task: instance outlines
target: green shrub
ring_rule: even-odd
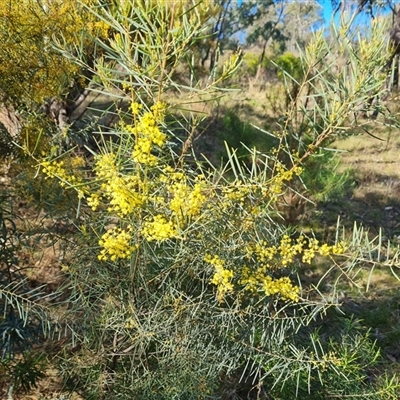
[[[328,271],[337,270],[337,282],[343,276],[349,279],[362,251],[360,239],[355,232],[352,243],[343,242],[338,234],[334,243],[322,243],[286,228],[276,217],[276,204],[284,194],[288,184],[301,174],[308,158],[342,127],[344,121],[370,92],[372,78],[375,91],[383,82],[381,75],[387,53],[381,31],[372,31],[370,40],[362,45],[372,72],[367,78],[355,73],[356,84],[340,92],[343,77],[321,75],[318,84],[308,79],[304,84],[314,89],[306,95],[327,107],[311,109],[293,102],[276,140],[277,146],[269,152],[250,151],[249,162],[243,163],[228,145],[226,162],[219,168],[187,156],[191,149],[192,135],[180,147],[164,122],[167,114],[172,118],[178,106],[165,95],[172,88],[184,92],[183,98],[217,91],[218,85],[238,68],[238,55],[232,55],[217,77],[212,75],[201,92],[201,82],[192,82],[192,87],[180,86],[170,79],[174,68],[188,54],[192,41],[202,36],[198,5],[181,11],[177,20],[168,2],[160,1],[150,10],[121,8],[116,15],[102,8],[100,17],[116,31],[108,44],[97,40],[104,53],[95,65],[104,90],[122,88],[118,93],[129,105],[129,111],[111,131],[98,134],[97,146],[82,168],[72,168],[75,158],[70,155],[36,157],[37,165],[48,179],[69,191],[75,191],[80,201],[76,223],[81,232],[75,238],[78,250],[65,270],[67,275],[69,327],[79,345],[70,352],[66,349],[60,367],[66,379],[87,398],[192,399],[223,398],[241,391],[279,398],[281,392],[288,399],[313,394],[331,396],[339,393],[344,397],[378,395],[384,400],[398,385],[395,381],[361,384],[369,375],[363,369],[364,360],[376,361],[375,348],[365,333],[320,336],[314,321],[323,321],[329,308],[338,307],[335,284],[326,298],[320,291],[321,286],[303,285],[299,267],[310,264],[319,256],[327,260]],[[302,57],[304,68],[314,69],[328,60],[326,54],[335,52],[320,32]],[[299,114],[303,119],[300,125],[307,126],[307,141],[301,154],[293,154],[290,137],[299,125]],[[225,122],[247,138],[253,134],[232,115]],[[85,63],[85,54],[77,54],[75,48],[67,54],[78,63]],[[133,24],[140,24],[140,33],[133,42],[128,34]],[[195,132],[194,118],[187,118],[188,132]],[[348,31],[341,28],[339,38],[346,42]],[[337,386],[349,374],[351,385]],[[132,54],[140,61],[140,68],[131,64]],[[358,58],[351,48],[350,54],[356,63]]]
[[[245,52],[244,56],[243,57],[243,63],[241,67],[241,69],[246,76],[254,77],[260,67],[260,56],[261,55],[250,52]],[[270,60],[269,59],[265,57],[261,65],[261,68],[265,69],[269,67]]]
[[[343,197],[353,185],[354,180],[351,171],[349,170],[341,172],[338,171],[338,165],[340,161],[340,157],[335,153],[324,150],[320,150],[319,152],[308,159],[306,165],[305,170],[302,176],[303,181],[307,190],[312,199],[318,202],[323,202]]]
[[[277,76],[283,80],[285,76],[292,80],[300,81],[304,76],[304,67],[302,63],[300,58],[294,55],[293,53],[287,52],[282,55],[278,56],[272,60],[275,65],[279,68],[277,72]]]

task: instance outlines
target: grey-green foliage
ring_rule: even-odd
[[[291,74],[290,69],[286,68],[284,63],[280,65],[276,63],[284,82],[286,93],[286,109],[281,111],[280,130],[271,133],[280,139],[284,153],[287,148],[307,164],[307,158],[317,150],[321,145],[326,146],[339,136],[348,133],[356,126],[364,128],[362,117],[367,113],[374,113],[380,116],[376,122],[384,125],[388,123],[398,127],[398,122],[380,99],[384,99],[387,94],[386,80],[389,72],[387,66],[392,54],[392,50],[385,36],[386,27],[380,18],[373,22],[369,32],[361,32],[354,27],[354,16],[343,15],[339,25],[332,24],[330,35],[326,36],[322,31],[316,32],[313,39],[300,54],[299,64],[296,68],[296,74]],[[286,152],[291,163],[295,163],[291,154]]]
[[[383,399],[390,396],[398,384],[394,381],[384,383],[366,382],[369,372],[363,369],[364,360],[375,361],[378,353],[365,334],[349,328],[336,336],[318,334],[317,323],[325,318],[330,308],[339,307],[337,282],[326,296],[320,291],[329,270],[316,287],[304,287],[303,296],[296,305],[268,297],[258,298],[244,293],[228,296],[220,303],[209,283],[213,272],[203,261],[204,253],[217,254],[236,265],[245,261],[238,251],[248,232],[235,230],[232,221],[244,212],[239,201],[237,207],[227,212],[221,211],[211,219],[204,218],[200,229],[184,242],[173,239],[157,245],[143,243],[138,259],[102,262],[97,259],[99,235],[108,225],[120,222],[107,220],[102,214],[81,213],[78,224],[86,224],[81,236],[76,238],[79,250],[69,268],[70,297],[67,302],[76,346],[73,353],[66,351],[60,365],[64,377],[90,399],[108,398],[171,399],[205,399],[246,396],[250,393],[287,399],[310,396],[315,392],[322,398],[339,395],[343,397],[372,396]],[[300,147],[304,135],[311,137],[307,144],[316,147],[342,129],[345,121],[359,105],[381,90],[385,45],[376,30],[370,45],[360,38],[357,47],[341,27],[334,46],[320,32],[302,55],[306,73],[301,83],[284,71],[285,78],[298,83],[301,89],[291,103],[278,140],[282,150],[292,157],[288,134],[293,135],[297,126],[305,129],[297,139]],[[122,11],[116,16],[107,12],[98,16],[109,22],[120,35],[108,43],[97,42],[105,54],[96,62],[96,73],[103,85],[102,91],[118,98],[132,100],[123,91],[123,83],[136,89],[134,99],[147,106],[160,100],[168,88],[191,96],[203,93],[194,77],[186,87],[173,80],[173,67],[182,61],[190,39],[198,34],[188,19],[184,19],[184,30],[177,30],[180,36],[167,38],[139,7],[126,15]],[[189,172],[198,167],[211,182],[229,184],[232,176],[244,184],[268,187],[274,155],[252,151],[250,165],[244,165],[231,150],[227,149],[227,163],[221,169],[194,163],[181,169]],[[277,245],[287,229],[273,218],[275,211],[271,203],[261,205],[262,213],[254,220],[256,239]],[[351,251],[346,262],[331,260],[330,271],[338,269],[337,281],[349,277],[360,257],[357,234],[349,246]],[[110,132],[115,141],[99,140],[102,150],[130,156],[131,139],[116,129]],[[135,26],[145,34],[136,36],[138,43],[132,43],[126,35],[126,26]],[[336,52],[350,61],[342,70],[337,70]],[[171,142],[170,153],[172,166],[181,163]],[[159,61],[164,58],[172,62],[171,70],[161,68]],[[287,274],[295,277],[298,261],[287,267]],[[66,54],[83,64],[84,54],[71,54],[64,48]],[[235,69],[235,63],[224,70],[222,77],[228,77]],[[211,77],[205,89],[213,88],[219,77]],[[314,150],[311,146],[301,153],[302,161]],[[155,8],[153,19],[162,17]],[[366,51],[364,58],[359,58],[358,45],[361,52]],[[350,383],[338,387],[342,378]],[[168,59],[167,51],[172,51],[174,58]],[[133,60],[141,59],[141,69]],[[368,240],[361,247],[369,246]]]
[[[329,325],[318,329],[308,336],[302,336],[301,341],[302,345],[308,344],[309,348],[302,354],[301,358],[309,357],[309,369],[308,373],[300,372],[296,380],[288,380],[287,384],[281,386],[275,385],[277,373],[273,373],[271,377],[267,376],[266,380],[273,386],[272,393],[272,399],[289,399],[294,395],[299,399],[305,400],[311,398],[321,400],[329,398],[346,398],[355,399],[359,398],[382,399],[384,395],[391,399],[396,399],[396,384],[395,380],[388,384],[384,390],[373,383],[376,378],[373,371],[379,365],[379,350],[369,335],[360,329],[362,325],[360,321],[335,317],[331,315]],[[331,360],[333,364],[325,368],[317,368],[317,362],[312,358],[322,351],[326,360]],[[296,365],[296,360],[293,356],[291,361]]]

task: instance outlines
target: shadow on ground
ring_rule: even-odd
[[[352,189],[347,190],[342,197],[318,203],[312,218],[315,219],[315,223],[321,226],[325,231],[335,227],[339,216],[341,225],[349,229],[353,228],[354,223],[364,226],[373,235],[377,235],[382,228],[382,234],[389,239],[400,240],[400,179],[383,175],[376,175],[375,173],[373,182],[361,181],[356,182]]]

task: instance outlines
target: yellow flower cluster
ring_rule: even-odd
[[[130,318],[126,319],[125,324],[126,325],[124,325],[126,329],[134,329],[137,325],[135,321],[132,317],[128,317]]]
[[[245,290],[247,290],[254,293],[258,291],[261,282],[265,279],[266,275],[267,267],[265,266],[261,266],[253,270],[247,266],[243,266],[241,273],[241,277],[239,281],[239,284],[244,286]]]
[[[233,270],[224,269],[225,261],[220,258],[216,255],[212,256],[207,254],[204,258],[204,261],[211,265],[215,268],[215,272],[212,279],[211,278],[211,283],[217,286],[217,297],[219,301],[222,301],[227,292],[233,292],[233,285],[231,281],[234,276]]]
[[[253,229],[254,229],[254,219],[251,215],[250,217],[245,217],[241,222],[241,229],[245,232],[247,232]]]
[[[118,215],[122,217],[132,213],[137,209],[142,206],[146,198],[137,191],[137,177],[133,176],[118,176],[111,180],[107,183],[102,185],[102,189],[105,191],[105,195],[110,201],[110,206],[108,209],[109,212],[115,211]]]
[[[184,172],[175,169],[170,166],[168,166],[163,169],[163,175],[160,176],[160,181],[164,183],[168,184],[176,182],[186,181],[186,177],[184,173]]]
[[[139,182],[137,176],[127,175],[120,173],[116,163],[116,155],[112,153],[97,156],[96,160],[95,169],[97,177],[104,181],[101,185],[102,194],[92,193],[87,200],[89,206],[95,211],[100,204],[102,197],[108,199],[110,205],[108,209],[109,212],[115,212],[118,216],[123,217],[133,212],[144,204],[145,198],[138,190]]]
[[[245,184],[238,181],[236,181],[231,185],[223,188],[223,190],[225,198],[230,200],[240,202],[238,203],[243,203],[246,196],[248,196],[250,192],[250,188],[249,184]]]
[[[128,228],[127,230],[123,230],[119,228],[109,229],[100,239],[99,244],[103,248],[98,256],[98,259],[106,261],[107,260],[115,261],[118,259],[126,259],[130,257],[132,253],[137,249],[136,245],[131,245],[132,237],[132,228]]]
[[[89,21],[86,26],[89,32],[93,34],[97,35],[97,37],[105,38],[108,36],[110,28],[108,24],[106,22],[102,21]]]
[[[283,300],[290,300],[294,302],[298,302],[299,298],[300,288],[292,284],[289,277],[283,277],[276,279],[271,278],[273,277],[266,275],[264,279],[260,282],[262,290],[264,291],[267,296],[279,295]]]
[[[168,221],[164,216],[160,215],[156,215],[152,221],[145,221],[142,231],[143,236],[149,241],[160,241],[160,242],[177,237],[178,233],[172,221]]]
[[[270,192],[275,195],[283,194],[283,190],[284,183],[292,180],[296,176],[300,176],[303,170],[301,166],[296,166],[290,169],[286,169],[284,165],[278,162],[275,167],[275,173],[273,178],[270,184]]]
[[[89,196],[88,196],[86,200],[88,205],[90,206],[93,211],[96,211],[99,206],[100,206],[101,202],[101,196],[97,193],[93,193]]]
[[[310,264],[317,254],[325,257],[331,255],[335,255],[342,254],[346,248],[343,242],[332,246],[325,244],[320,245],[318,240],[313,238],[307,239],[303,236],[298,237],[296,240],[291,239],[288,235],[284,235],[281,240],[279,246],[272,245],[268,246],[266,242],[262,241],[253,245],[248,245],[246,257],[260,264],[269,268],[280,268],[285,267],[292,263],[298,255],[303,263]]]
[[[302,258],[302,262],[307,264],[311,264],[311,262],[315,257],[318,252],[322,255],[327,256],[330,254],[330,250],[328,245],[324,245],[320,249],[319,242],[319,241],[315,239],[309,239],[308,248],[304,249],[303,251]]]
[[[284,277],[276,279],[269,275],[272,271],[276,271],[286,267],[294,261],[297,256],[304,263],[311,263],[317,254],[324,256],[342,254],[345,249],[345,245],[341,243],[331,246],[324,244],[320,245],[317,239],[306,239],[303,235],[293,241],[288,235],[284,235],[281,240],[278,246],[274,245],[268,245],[264,240],[252,245],[248,245],[246,249],[246,259],[254,263],[252,268],[246,265],[242,267],[239,284],[244,286],[245,290],[255,293],[261,290],[268,296],[278,295],[285,300],[298,301],[300,289],[291,283],[289,277]]]
[[[318,254],[325,257],[331,255],[336,255],[343,254],[345,247],[344,243],[339,243],[335,245],[331,246],[325,243],[320,245],[318,240],[314,238],[315,239],[309,239],[307,247],[303,249],[302,258],[302,262],[310,265],[312,261],[315,257]],[[297,239],[302,241],[302,245],[305,246],[307,242],[304,238]]]
[[[299,295],[300,291],[299,287],[292,284],[289,277],[282,277],[274,280],[271,276],[266,274],[267,270],[267,266],[262,266],[253,271],[248,266],[243,266],[241,273],[241,279],[239,280],[239,284],[243,285],[246,290],[255,293],[261,290],[268,296],[272,296],[279,295],[284,300],[290,300],[296,303],[299,299]]]
[[[344,362],[343,358],[339,357],[338,356],[335,352],[332,350],[320,356],[312,351],[309,356],[310,356],[309,360],[312,366],[318,368],[321,372],[325,371],[331,366],[341,366],[345,363]]]
[[[44,160],[40,164],[42,167],[43,172],[47,175],[47,178],[53,178],[57,177],[60,181],[61,186],[65,187],[67,182],[73,183],[76,181],[76,177],[67,173],[64,161],[52,161],[52,162]]]
[[[124,128],[135,136],[135,144],[132,155],[135,162],[142,164],[153,165],[157,164],[158,159],[152,152],[155,146],[162,147],[166,140],[166,135],[160,130],[158,125],[162,120],[164,116],[164,112],[163,111],[165,107],[162,103],[156,104],[151,107],[151,111],[143,113],[140,117],[139,113],[141,105],[133,102],[130,107],[133,114],[138,117],[134,125],[125,125]]]
[[[142,105],[136,102],[132,102],[130,106],[130,110],[133,116],[134,116],[138,115],[141,109],[142,109]]]
[[[107,180],[112,179],[118,174],[119,170],[116,164],[117,156],[113,153],[107,153],[100,155],[96,156],[95,160],[96,162],[94,168],[97,176],[101,179]]]
[[[181,182],[177,182],[169,187],[169,190],[172,196],[172,199],[169,206],[171,211],[174,213],[181,222],[188,218],[196,216],[200,214],[203,205],[207,199],[203,193],[202,184],[196,183],[193,188],[185,183]]]
[[[164,121],[166,108],[166,104],[162,102],[157,102],[150,108],[157,123],[160,123]]]
[[[153,201],[158,205],[162,204],[167,207],[168,207],[177,221],[182,229],[188,218],[189,219],[200,215],[203,207],[209,198],[204,194],[206,186],[202,175],[196,177],[194,182],[188,182],[187,176],[184,172],[175,170],[171,167],[165,167],[159,179],[160,182],[166,189],[165,197],[159,196],[153,197]]]
[[[16,98],[35,103],[42,103],[43,99],[58,96],[64,91],[66,82],[62,77],[68,76],[72,80],[79,74],[80,68],[69,58],[53,50],[51,42],[54,37],[61,38],[66,47],[74,48],[81,45],[85,50],[93,47],[93,37],[105,39],[108,35],[108,26],[95,13],[88,8],[95,3],[91,0],[46,0],[42,1],[22,0],[2,0],[0,4],[0,19],[2,26],[0,34],[0,40],[3,49],[0,49],[0,70],[2,78],[2,94],[5,89],[6,95],[11,94]],[[81,35],[82,30],[88,34]]]
[[[78,193],[79,198],[84,198],[84,192],[79,186],[82,182],[80,176],[69,173],[68,170],[74,169],[84,165],[84,160],[80,157],[73,157],[69,162],[68,166],[63,160],[57,161],[51,161],[45,160],[41,161],[39,165],[42,167],[42,171],[46,174],[46,178],[57,178],[61,187],[71,186],[75,187]]]
[[[289,264],[292,263],[296,255],[301,254],[301,253],[306,242],[304,238],[301,236],[294,242],[288,235],[284,235],[282,239],[278,248],[279,253],[280,257],[280,262],[283,267],[285,267]]]
[[[85,160],[83,157],[79,156],[75,156],[70,158],[70,164],[73,169],[76,168],[84,167],[86,164]]]
[[[332,246],[331,245],[331,250],[332,254],[336,255],[340,255],[345,253],[344,252],[349,248],[347,247],[345,242],[343,241],[342,241],[338,243]],[[324,244],[323,246],[325,246]]]
[[[255,256],[256,261],[263,265],[268,265],[269,267],[269,262],[272,261],[277,252],[277,248],[274,246],[268,246],[266,242],[263,240],[253,245],[249,245],[246,250],[247,250],[246,258],[250,259]]]

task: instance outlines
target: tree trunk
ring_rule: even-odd
[[[22,122],[12,106],[3,104],[0,103],[0,124],[2,124],[7,131],[13,141],[17,140],[21,131],[22,127]]]
[[[400,6],[396,6],[393,11],[393,24],[390,33],[390,40],[393,46],[394,50],[394,54],[399,54],[400,52]]]
[[[390,91],[393,85],[399,87],[399,67],[400,45],[400,6],[395,6],[393,10],[393,24],[390,31],[389,37],[393,50],[392,57],[388,61],[387,67],[389,71],[389,80],[390,84],[388,86]]]
[[[255,78],[256,82],[260,81],[259,80],[262,68],[262,65],[265,58],[266,48],[267,48],[267,44],[269,40],[264,40],[264,41],[262,49],[262,53],[261,53],[259,61]]]

